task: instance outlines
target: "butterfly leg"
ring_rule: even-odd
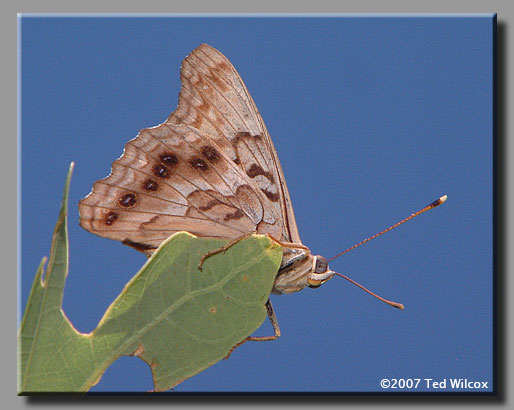
[[[257,232],[250,232],[248,233],[243,235],[231,241],[225,245],[219,248],[210,251],[204,254],[200,260],[199,264],[198,265],[198,270],[202,272],[203,266],[203,264],[207,258],[211,256],[219,253],[224,252],[234,245],[238,242],[245,239],[250,236],[256,233]]]
[[[246,338],[242,341],[233,346],[227,354],[224,359],[228,359],[234,350],[238,347],[244,343],[248,341],[268,341],[277,339],[281,336],[281,332],[278,323],[277,319],[269,298],[266,304],[267,314],[270,321],[273,327],[274,331],[274,336],[250,336]]]
[[[200,260],[198,266],[198,270],[202,272],[203,264],[207,258],[211,256],[219,253],[224,252],[234,245],[240,241],[245,239],[250,236],[257,233],[256,231],[253,231],[240,236],[231,241],[225,245],[219,248],[210,251],[204,254]],[[304,249],[310,253],[310,249],[302,244],[286,242],[283,242],[275,238],[269,234],[265,234],[267,236],[282,247],[287,248],[300,249]]]
[[[303,249],[307,251],[310,255],[310,249],[304,245],[302,244],[287,242],[283,242],[275,238],[270,234],[266,234],[266,236],[267,236],[282,247],[285,248],[299,249]]]

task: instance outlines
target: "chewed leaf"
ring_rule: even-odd
[[[89,390],[101,377],[110,364],[123,355],[136,355],[151,366],[156,392],[169,389],[222,359],[234,345],[243,340],[259,327],[266,317],[265,303],[271,291],[282,256],[282,250],[275,242],[264,236],[252,236],[237,243],[225,251],[211,256],[205,260],[202,272],[196,268],[203,254],[224,244],[223,240],[198,238],[185,232],[178,233],[166,240],[127,285],[109,308],[96,329],[91,334],[82,334],[75,329],[62,310],[62,298],[68,267],[68,250],[66,226],[66,202],[71,171],[70,167],[61,210],[54,234],[47,271],[42,282],[44,259],[38,269],[25,311],[18,337],[19,349],[19,377],[18,390],[20,394],[39,392],[81,392]]]
[[[149,364],[153,373],[155,390],[162,391],[172,387],[225,357],[232,347],[256,330],[266,318],[265,304],[271,291],[280,262],[282,251],[274,242],[263,236],[257,236],[240,241],[224,253],[211,256],[207,259],[201,272],[196,269],[202,255],[223,245],[225,241],[197,238],[187,233],[177,233],[164,243],[112,304],[98,327],[92,334],[93,349],[107,345],[123,354],[134,354]]]

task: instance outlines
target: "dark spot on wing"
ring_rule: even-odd
[[[166,178],[170,176],[169,175],[168,169],[165,165],[161,164],[156,164],[153,168],[153,172],[155,176],[162,178]]]
[[[191,166],[193,168],[200,171],[206,171],[209,167],[206,162],[202,159],[198,157],[194,157],[189,160],[189,163]]]
[[[135,194],[131,193],[128,193],[121,196],[118,201],[119,204],[124,207],[131,207],[135,205],[137,201],[137,198]]]
[[[159,188],[159,184],[154,180],[149,178],[143,182],[143,189],[147,190],[148,191],[155,191]]]
[[[178,157],[174,154],[170,152],[165,152],[160,155],[160,160],[165,164],[171,167],[174,167],[177,163],[178,165]]]
[[[110,226],[111,225],[118,219],[118,214],[112,210],[105,215],[105,221],[104,219],[105,224]]]
[[[214,148],[212,146],[206,145],[201,148],[202,155],[211,163],[215,163],[219,161],[221,156],[220,155],[218,151]]]

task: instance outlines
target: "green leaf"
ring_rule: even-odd
[[[76,331],[62,310],[62,298],[68,267],[68,251],[66,221],[66,207],[72,164],[66,182],[61,209],[54,233],[48,269],[42,281],[44,258],[38,269],[19,332],[19,392],[25,394],[33,392],[84,392],[98,382],[109,365],[122,355],[135,355],[150,365],[156,391],[166,390],[224,358],[231,348],[255,331],[266,318],[266,303],[282,258],[282,248],[265,236],[254,235],[238,242],[228,249],[206,259],[201,272],[196,268],[202,255],[225,244],[222,240],[199,238],[183,232],[174,235],[164,242],[113,302],[95,330],[88,335]]]

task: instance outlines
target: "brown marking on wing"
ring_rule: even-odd
[[[251,178],[254,178],[259,175],[265,176],[271,183],[274,183],[274,179],[273,175],[269,172],[268,171],[264,171],[260,166],[254,163],[250,166],[250,168],[246,171],[247,175]]]
[[[157,247],[150,245],[133,241],[129,239],[124,239],[123,241],[122,239],[122,244],[129,246],[141,252],[144,252],[152,249],[156,249]]]
[[[215,206],[223,203],[216,199],[212,199],[205,205],[200,206],[197,208],[201,211],[208,211],[210,210]]]
[[[239,219],[243,217],[244,215],[244,214],[240,209],[236,209],[233,213],[227,213],[224,217],[223,221],[228,221],[234,219]]]
[[[242,158],[246,159],[244,166],[245,172],[250,178],[254,178],[259,175],[265,176],[273,185],[275,180],[273,173],[268,168],[270,164],[264,158],[254,154],[267,150],[260,134],[253,135],[246,131],[242,132],[238,132],[231,142],[233,148],[236,154],[237,159]],[[259,188],[267,188],[261,180],[254,183],[256,183]]]
[[[220,153],[213,147],[209,145],[204,145],[201,149],[202,154],[206,159],[212,163],[216,163],[220,161]]]
[[[194,207],[214,220],[227,223],[233,220],[237,220],[246,219],[245,225],[250,232],[255,226],[255,224],[247,214],[240,209],[232,205],[231,201],[233,198],[224,197],[215,191],[208,191],[206,192],[198,190],[190,194],[187,199],[190,203],[194,204]],[[185,214],[188,216],[193,216],[193,207]]]
[[[147,191],[152,191],[154,192],[158,190],[159,188],[159,183],[154,180],[150,178],[149,178],[145,180],[142,185],[143,189]]]
[[[215,92],[216,87],[221,93],[226,92],[230,90],[230,86],[218,75],[218,72],[222,72],[226,70],[226,65],[219,63],[216,70],[210,70],[203,73],[203,76],[198,76],[195,80],[194,85],[208,95],[212,96]]]
[[[192,157],[189,161],[190,166],[195,169],[203,172],[208,170],[209,169],[209,165],[202,159],[198,157]]]
[[[267,196],[270,201],[275,202],[279,201],[280,197],[280,195],[279,194],[275,192],[275,193],[263,188],[260,190]]]
[[[232,206],[228,198],[225,197],[218,192],[213,190],[204,191],[200,190],[197,190],[189,194],[187,198],[189,202],[195,205],[195,208],[205,212],[212,210],[215,206],[223,206],[232,207]]]
[[[146,226],[149,225],[155,224],[160,218],[160,216],[158,215],[154,215],[150,220],[146,222],[142,222],[140,225],[141,230],[142,229],[145,229]]]
[[[208,115],[209,111],[211,105],[206,101],[202,101],[202,103],[196,107],[195,106],[195,110],[191,113],[194,115],[194,120],[191,124],[194,128],[201,129],[205,119]]]
[[[117,213],[113,211],[109,211],[105,216],[105,224],[109,226],[111,225],[119,218],[118,213]]]
[[[133,193],[126,193],[119,198],[118,202],[121,206],[126,207],[132,207],[136,205],[137,201],[137,196]]]
[[[177,155],[171,152],[163,152],[160,156],[160,160],[171,168],[177,165],[179,161]]]
[[[179,162],[177,155],[171,152],[164,152],[159,155],[160,162],[156,162],[153,168],[153,174],[160,178],[168,178],[170,175],[172,170],[176,168]]]
[[[242,139],[247,138],[251,138],[251,134],[247,131],[240,131],[239,133],[238,131],[232,140],[232,144],[237,146],[241,141]]]
[[[272,224],[262,221],[255,227],[255,232],[259,234],[269,234],[273,236],[274,238],[277,233],[277,229],[276,224]]]
[[[163,178],[167,178],[169,177],[169,173],[168,168],[164,165],[160,163],[156,164],[155,164],[153,168],[153,174],[158,177]]]

